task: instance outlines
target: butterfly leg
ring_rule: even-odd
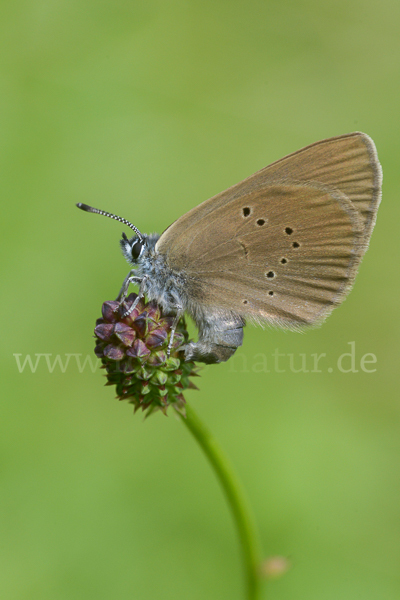
[[[122,315],[123,318],[127,317],[136,307],[141,299],[144,298],[146,290],[146,284],[148,277],[146,275],[141,278],[129,275],[125,280],[119,295],[117,299],[122,303],[126,297],[128,288],[130,283],[139,283],[140,285],[138,294],[135,300],[129,308]]]
[[[116,301],[120,302],[124,301],[127,295],[128,290],[130,283],[135,283],[140,284],[142,280],[142,278],[135,275],[136,271],[135,269],[132,269],[128,274],[125,279],[123,283],[120,291],[116,299]]]
[[[169,358],[172,347],[175,333],[175,332],[180,319],[184,312],[184,310],[181,306],[177,305],[176,308],[177,312],[172,325],[171,330],[170,339],[168,345],[167,351],[167,355]]]

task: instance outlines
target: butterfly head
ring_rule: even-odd
[[[146,246],[146,236],[141,236],[135,235],[129,239],[124,232],[122,234],[122,238],[120,241],[121,251],[127,262],[134,266],[138,264]]]

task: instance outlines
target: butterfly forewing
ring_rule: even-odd
[[[317,143],[274,163],[233,187],[198,206],[179,219],[164,232],[157,244],[157,250],[164,255],[170,268],[184,273],[187,279],[187,293],[210,311],[231,311],[244,317],[286,326],[316,323],[322,319],[347,293],[369,239],[379,201],[380,171],[373,144],[365,134],[351,134]]]
[[[363,133],[357,132],[317,142],[279,160],[265,168],[255,175],[265,174],[268,179],[276,179],[280,181],[286,178],[304,182],[319,182],[331,189],[337,189],[345,195],[362,215],[366,235],[368,240],[375,222],[377,209],[380,201],[382,177],[381,168],[379,163],[375,146],[371,138]]]

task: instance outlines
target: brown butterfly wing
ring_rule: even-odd
[[[320,141],[306,147],[271,164],[261,171],[266,173],[269,179],[280,180],[287,178],[304,182],[308,181],[321,183],[332,189],[337,189],[349,199],[361,214],[365,230],[366,241],[368,241],[375,223],[377,210],[381,197],[382,172],[374,143],[370,137],[363,133],[354,133]]]
[[[380,196],[380,169],[372,141],[363,134],[351,134],[319,142],[270,165],[239,184],[205,202],[181,217],[164,232],[157,244],[157,250],[164,254],[170,267],[186,275],[188,296],[211,311],[231,311],[244,317],[286,326],[316,323],[323,319],[343,298],[349,289],[369,240]]]

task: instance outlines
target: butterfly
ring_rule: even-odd
[[[198,342],[189,342],[184,348],[186,360],[214,363],[228,360],[243,342],[243,328],[247,321],[294,329],[321,323],[332,310],[343,301],[353,283],[360,263],[369,243],[381,197],[382,172],[374,143],[367,134],[356,132],[316,142],[273,163],[232,187],[197,206],[172,223],[160,236],[142,234],[130,221],[78,202],[78,208],[113,218],[129,226],[135,234],[129,239],[124,233],[120,242],[123,255],[133,268],[125,279],[117,300],[124,302],[131,282],[139,285],[138,297],[125,314],[129,314],[140,299],[146,296],[160,305],[165,313],[174,316],[170,345],[179,320],[185,312],[192,317],[199,330]]]

